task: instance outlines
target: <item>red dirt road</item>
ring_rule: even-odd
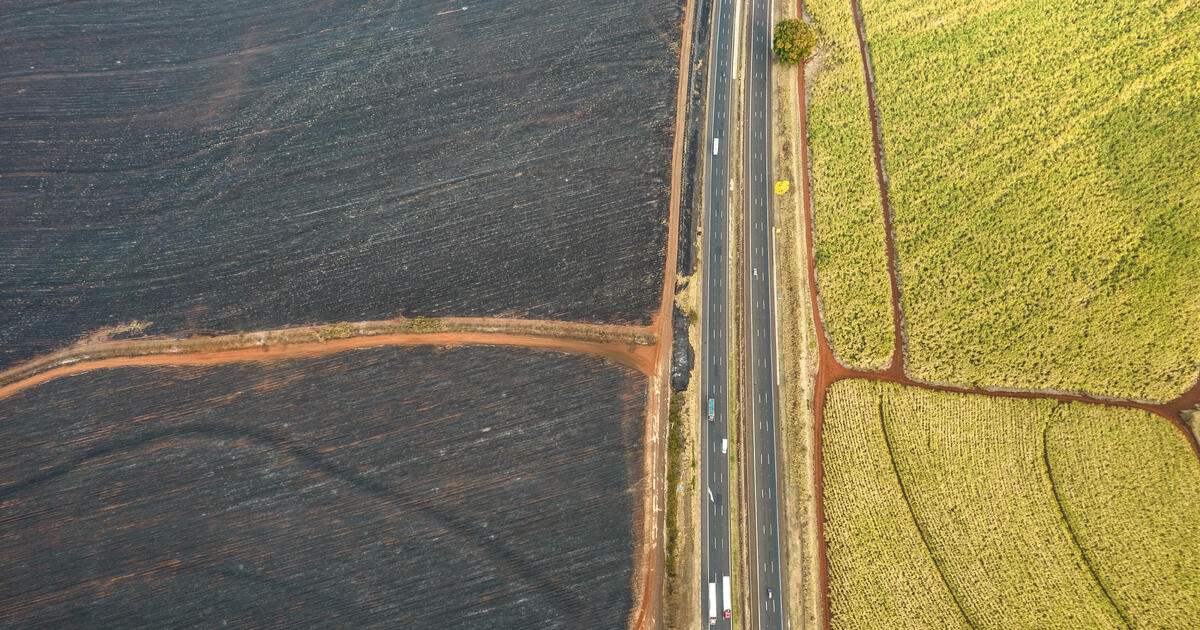
[[[1200,458],[1200,446],[1195,435],[1181,423],[1180,412],[1200,405],[1200,380],[1187,392],[1174,400],[1159,404],[1129,400],[1105,399],[1085,395],[1035,391],[1005,391],[932,384],[912,380],[905,372],[903,327],[891,208],[888,198],[877,110],[875,105],[873,80],[868,58],[861,10],[856,0],[850,0],[855,22],[867,91],[868,115],[871,123],[876,175],[886,232],[886,243],[894,337],[894,344],[889,366],[883,370],[856,370],[846,367],[834,358],[819,309],[814,252],[813,214],[810,189],[807,126],[806,82],[803,66],[798,69],[799,135],[805,240],[810,298],[815,331],[818,342],[818,364],[813,405],[814,419],[814,471],[817,533],[819,541],[818,568],[822,627],[830,628],[830,613],[828,595],[828,561],[826,556],[824,526],[822,436],[826,392],[829,386],[842,379],[857,378],[890,382],[937,391],[1015,398],[1048,398],[1064,402],[1078,402],[1143,410],[1160,416],[1172,423],[1186,438],[1194,453]],[[803,18],[803,0],[797,5],[797,17]]]
[[[591,342],[557,338],[493,333],[454,332],[450,333],[430,333],[392,334],[331,340],[324,343],[307,343],[267,346],[259,348],[177,354],[158,354],[129,357],[119,357],[79,362],[45,371],[28,378],[0,387],[0,399],[53,379],[91,370],[132,366],[171,366],[208,365],[241,362],[267,362],[299,358],[307,358],[355,349],[392,345],[433,345],[447,347],[467,345],[497,345],[518,346],[596,355],[647,374],[652,374],[657,354],[654,346],[628,344]]]
[[[640,567],[635,560],[635,574],[644,580],[630,627],[634,630],[653,630],[661,627],[663,613],[664,549],[663,544],[666,489],[666,455],[665,442],[670,392],[669,366],[671,357],[672,323],[675,289],[675,273],[677,266],[682,169],[682,155],[690,55],[691,33],[695,1],[688,0],[685,9],[681,37],[670,189],[668,231],[664,278],[659,309],[650,328],[656,332],[655,362],[651,377],[651,387],[646,418],[646,467],[649,483],[644,501],[643,532]]]

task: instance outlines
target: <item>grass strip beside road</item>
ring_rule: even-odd
[[[730,564],[731,598],[734,603],[742,601],[741,565],[742,521],[743,515],[741,510],[743,495],[741,484],[742,478],[738,464],[738,454],[743,452],[747,445],[741,438],[742,432],[734,429],[740,419],[739,408],[736,397],[731,396],[729,406],[730,445],[728,454],[729,486],[730,551],[731,559]],[[733,630],[748,626],[748,611],[732,606],[733,615],[731,626]],[[729,374],[729,392],[737,391],[738,380],[737,371],[731,370]],[[736,362],[738,354],[736,350],[730,353],[730,365],[741,365]],[[734,319],[736,328],[736,315]]]
[[[681,412],[683,401],[682,394],[674,393],[670,397],[667,451],[667,500],[665,521],[666,525],[666,589],[669,593],[674,587],[674,581],[676,577],[678,560],[676,553],[678,534],[677,516],[680,492],[678,488],[681,475],[681,457],[684,445],[682,431]]]

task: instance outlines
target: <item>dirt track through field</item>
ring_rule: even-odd
[[[824,525],[822,435],[826,393],[830,385],[840,380],[853,378],[889,382],[935,391],[1015,398],[1048,398],[1063,402],[1077,402],[1143,410],[1166,419],[1182,433],[1196,456],[1200,459],[1200,446],[1195,435],[1181,423],[1180,412],[1200,405],[1200,380],[1180,397],[1163,403],[1094,397],[1082,394],[1042,391],[997,390],[928,383],[914,380],[905,373],[903,325],[891,208],[889,203],[880,130],[874,96],[874,86],[860,5],[857,0],[850,0],[857,33],[865,80],[874,154],[874,161],[886,233],[887,264],[891,293],[894,344],[889,366],[882,370],[858,370],[849,368],[835,359],[819,308],[816,273],[807,124],[806,83],[803,65],[798,69],[799,135],[805,240],[810,298],[818,347],[818,363],[813,404],[814,422],[814,469],[816,529],[819,543],[818,566],[822,627],[830,628],[830,612],[828,594],[828,560],[826,555]],[[803,0],[797,4],[797,17],[803,19]]]
[[[187,365],[318,356],[348,348],[387,345],[520,345],[600,355],[649,375],[653,371],[653,350],[657,337],[652,327],[635,327],[532,320],[485,318],[446,318],[432,321],[428,332],[420,332],[419,320],[354,322],[330,326],[309,326],[238,334],[182,339],[146,338],[85,343],[0,371],[0,398],[52,378],[98,368],[131,365]]]
[[[688,73],[691,65],[691,32],[696,0],[687,0],[682,27],[676,101],[676,112],[672,154],[667,246],[662,290],[658,312],[654,315],[650,329],[655,332],[653,372],[649,372],[651,385],[646,416],[646,444],[647,496],[643,496],[644,514],[644,539],[640,541],[641,561],[635,559],[635,575],[644,580],[640,595],[635,600],[635,612],[630,627],[636,630],[654,630],[662,626],[664,561],[663,534],[665,511],[666,456],[665,435],[669,413],[672,324],[678,251],[682,174],[682,154],[686,123]]]
[[[353,349],[395,345],[402,346],[431,345],[445,347],[473,345],[519,346],[565,352],[596,355],[647,374],[652,374],[656,354],[654,347],[629,344],[592,342],[567,339],[498,333],[455,332],[451,333],[424,333],[392,334],[338,339],[322,343],[316,342],[219,351],[194,352],[183,354],[157,354],[108,358],[74,363],[54,368],[0,387],[0,399],[51,380],[92,370],[133,366],[189,366],[247,362],[265,362],[321,356]]]

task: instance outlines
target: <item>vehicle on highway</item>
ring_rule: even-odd
[[[710,626],[715,624],[717,620],[716,586],[716,582],[710,582],[708,586],[708,613]]]
[[[766,590],[767,597],[768,599],[772,599],[773,595],[773,591],[769,586]]]
[[[722,439],[721,450],[723,454],[727,453],[728,444],[728,440],[726,439]]]
[[[731,595],[730,580],[729,576],[723,576],[722,587],[723,600],[725,607],[723,613],[724,619],[731,619]]]
[[[715,401],[711,397],[708,401],[708,410],[707,415],[708,421],[713,421],[715,416]]]
[[[713,150],[713,154],[714,156],[718,155],[719,151],[719,138],[714,138]]]

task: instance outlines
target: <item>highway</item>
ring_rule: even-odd
[[[770,0],[718,0],[711,51],[707,126],[709,142],[704,182],[705,222],[701,390],[703,415],[701,473],[707,484],[705,518],[701,519],[702,560],[702,614],[706,622],[710,617],[710,584],[715,584],[716,629],[731,628],[731,622],[724,619],[725,608],[744,619],[743,627],[780,630],[786,627],[781,572],[777,494],[776,422],[775,303],[771,204],[770,81],[771,60],[770,41],[772,26]],[[743,347],[746,361],[748,442],[745,454],[747,468],[749,556],[750,575],[741,577],[753,609],[745,612],[725,600],[722,577],[730,575],[729,457],[723,445],[730,435],[729,411],[728,330],[729,297],[726,279],[729,266],[729,151],[743,151],[746,245],[743,249],[743,311],[746,323]],[[737,54],[739,22],[744,25],[746,52],[743,147],[729,146],[732,61]]]
[[[729,437],[729,382],[727,366],[728,303],[727,280],[729,244],[728,240],[729,176],[728,166],[729,142],[731,86],[731,62],[736,44],[733,40],[737,3],[732,0],[717,0],[714,16],[713,44],[710,49],[707,121],[706,173],[704,179],[705,216],[703,224],[705,229],[701,382],[702,434],[701,478],[707,481],[704,516],[701,520],[702,557],[701,561],[703,622],[709,622],[710,605],[715,604],[716,623],[710,627],[722,630],[731,628],[731,621],[724,619],[723,610],[735,608],[723,599],[722,577],[730,575],[729,457],[722,452],[722,442]],[[715,584],[716,600],[711,602],[709,584]],[[712,419],[707,419],[710,400],[714,411]]]
[[[779,534],[778,483],[776,448],[777,408],[777,388],[775,316],[776,300],[773,257],[774,235],[771,208],[773,186],[771,166],[771,76],[772,62],[771,39],[773,24],[770,0],[752,0],[746,20],[745,115],[745,232],[748,243],[745,249],[743,308],[745,323],[743,345],[746,360],[747,462],[749,549],[750,574],[748,578],[751,605],[748,627],[765,630],[780,630],[786,627]]]

